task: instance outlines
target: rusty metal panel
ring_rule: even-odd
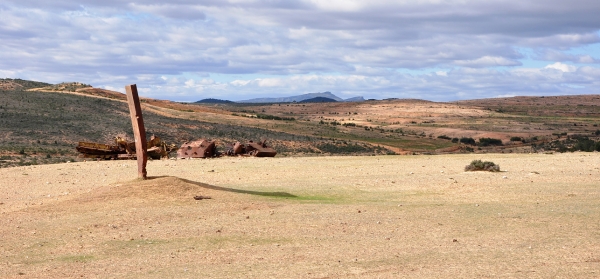
[[[75,149],[81,153],[92,155],[106,155],[119,154],[121,151],[119,147],[117,146],[113,146],[99,143],[85,142],[79,142],[77,147]]]
[[[196,140],[198,141],[187,142],[183,144],[177,152],[177,158],[205,158],[214,157],[216,149],[215,147],[215,143],[211,141],[205,140]]]

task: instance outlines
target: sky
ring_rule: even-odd
[[[369,99],[412,98],[439,101],[515,96],[543,96],[585,94],[600,94],[600,0],[397,0],[329,0],[169,0],[124,1],[112,0],[3,0],[0,4],[0,78],[17,78],[53,83],[78,81],[107,89],[123,92],[126,85],[137,84],[140,96],[183,102],[212,98],[236,101],[264,97],[281,97],[328,91],[344,99],[359,96]]]

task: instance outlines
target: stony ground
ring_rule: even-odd
[[[597,152],[564,154],[475,154],[465,155],[287,158],[223,158],[211,160],[169,160],[148,162],[149,180],[138,181],[135,161],[86,162],[0,169],[0,278],[442,278],[595,278],[600,276],[600,157]],[[502,173],[464,172],[464,167],[476,158],[499,163]]]

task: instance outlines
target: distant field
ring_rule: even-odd
[[[11,278],[291,278],[597,278],[600,273],[600,168],[600,154],[578,152],[561,154],[479,154],[400,156],[257,158],[223,158],[211,160],[172,160],[150,161],[148,167],[149,180],[138,182],[135,161],[82,162],[0,169],[0,256],[0,278]],[[500,165],[501,172],[464,172],[464,166],[476,159],[488,160]],[[211,199],[194,200],[194,195]]]

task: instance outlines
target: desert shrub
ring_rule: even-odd
[[[479,138],[479,145],[482,146],[498,145],[502,145],[502,140],[493,138]]]
[[[442,139],[451,140],[451,138],[445,135],[441,135],[436,138],[438,138]]]
[[[459,139],[457,138],[452,138],[451,142],[454,143],[458,143],[459,141]]]
[[[518,137],[514,136],[516,137],[512,137],[511,136],[510,141],[523,141],[523,138],[519,137]]]
[[[475,145],[475,140],[472,138],[461,137],[459,141],[464,144]]]
[[[465,167],[465,171],[483,171],[498,172],[500,171],[500,167],[494,163],[489,161],[473,160],[470,164]]]

